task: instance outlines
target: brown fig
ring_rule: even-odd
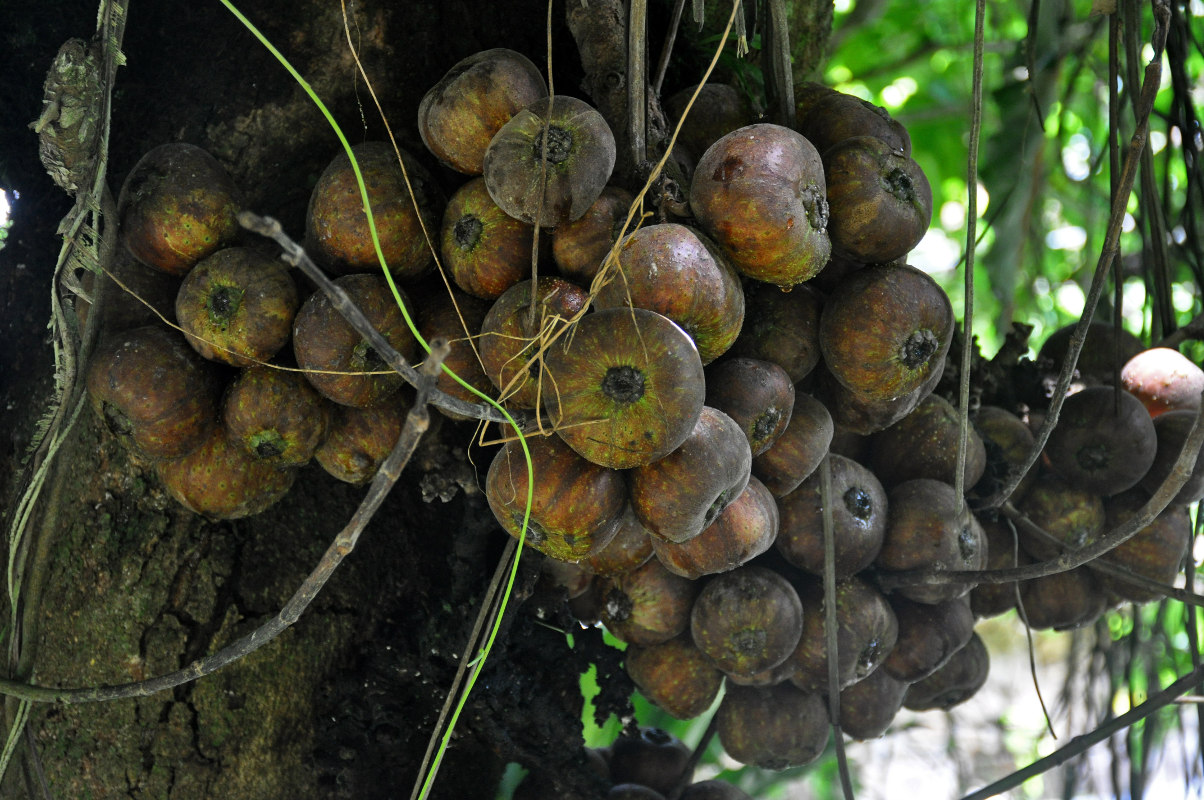
[[[1175,578],[1181,570],[1192,539],[1191,520],[1186,508],[1172,504],[1163,509],[1150,524],[1102,557],[1101,561],[1120,565],[1142,576],[1165,585],[1173,585]],[[1112,530],[1135,515],[1149,499],[1148,493],[1138,487],[1104,500],[1106,530]],[[1164,596],[1151,588],[1137,586],[1111,574],[1098,572],[1096,577],[1104,588],[1123,599],[1135,602],[1147,602]]]
[[[766,451],[788,427],[795,400],[795,388],[785,370],[772,362],[749,358],[733,357],[719,362],[707,370],[707,403],[731,416],[744,431],[754,457]]]
[[[626,671],[641,693],[652,703],[677,719],[692,719],[701,715],[714,703],[723,684],[723,675],[695,646],[687,634],[659,644],[646,646],[632,645],[627,648],[624,661]]]
[[[801,691],[788,682],[770,688],[742,687],[729,684],[716,714],[717,734],[724,749],[736,761],[765,769],[778,770],[810,764],[822,754],[829,737],[829,720],[824,700],[820,695]]]
[[[412,280],[422,276],[432,264],[432,247],[438,248],[437,234],[442,214],[443,196],[429,172],[411,155],[403,150],[398,153],[390,142],[368,141],[352,147],[371,207],[375,238],[366,212],[356,173],[346,152],[338,153],[319,177],[310,198],[305,239],[306,251],[320,264],[340,274],[381,271],[376,240],[392,277],[401,280]]]
[[[1032,559],[1019,543],[1019,538],[1012,525],[1004,519],[983,513],[979,519],[987,541],[987,561],[985,569],[992,570],[1010,568],[1032,563]],[[981,583],[972,589],[969,596],[972,610],[976,617],[981,618],[1001,615],[1016,606],[1018,595],[1016,582],[1002,583]]]
[[[867,436],[890,427],[908,414],[925,398],[930,395],[941,379],[944,366],[944,358],[931,365],[931,372],[920,386],[899,397],[884,399],[869,398],[839,382],[822,363],[817,370],[815,395],[829,410],[836,428],[837,435],[848,434]]]
[[[807,280],[820,272],[829,258],[828,209],[822,163],[813,145],[794,131],[770,123],[758,123],[738,129],[720,138],[699,158],[690,190],[690,205],[702,228],[718,242],[739,272],[748,277],[786,288]]]
[[[597,199],[579,219],[556,226],[552,236],[552,256],[562,276],[586,286],[590,285],[617,241],[624,235],[629,211],[635,199],[632,193],[618,186],[606,185]],[[636,227],[634,220],[630,228]]]
[[[279,467],[299,466],[308,462],[326,434],[330,407],[299,373],[266,367],[253,367],[243,371],[228,388],[223,403],[222,417],[228,436],[254,458]]]
[[[753,123],[756,117],[746,94],[730,84],[709,81],[700,88],[694,84],[671,95],[665,102],[665,107],[673,123],[681,125],[676,140],[678,145],[684,146],[695,159],[701,156],[713,143],[726,134]]]
[[[875,435],[871,448],[872,455],[868,465],[888,490],[898,483],[914,478],[929,478],[954,483],[957,466],[960,420],[959,413],[947,399],[932,393],[924,399],[903,419]],[[977,432],[972,427],[967,430],[967,446],[963,475],[965,488],[973,487],[984,473],[986,464],[985,446]]]
[[[689,625],[691,612],[699,587],[695,582],[670,572],[655,558],[635,569],[611,577],[601,582],[602,600],[601,618],[608,630],[620,640],[637,645],[649,645],[662,643],[685,632]]]
[[[1049,475],[1038,481],[1018,505],[1018,509],[1053,539],[1049,541],[1035,535],[1022,526],[1020,530],[1022,547],[1040,561],[1059,556],[1063,549],[1078,549],[1094,540],[1103,529],[1105,518],[1103,500],[1098,494],[1072,486],[1055,476]]]
[[[1092,320],[1088,326],[1085,340],[1075,367],[1078,374],[1077,387],[1105,384],[1110,385],[1115,383],[1117,373],[1129,359],[1146,349],[1142,341],[1126,330],[1104,321]],[[1048,390],[1052,392],[1057,376],[1069,351],[1070,340],[1077,326],[1073,324],[1060,328],[1049,335],[1040,347],[1036,361],[1038,366],[1044,374]]]
[[[324,439],[314,452],[314,458],[327,473],[341,481],[357,485],[366,483],[372,479],[399,439],[413,400],[413,393],[406,388],[378,406],[367,408],[358,408],[336,404],[332,405],[330,418]]]
[[[984,685],[989,671],[989,656],[985,643],[976,632],[964,647],[959,650],[940,668],[924,679],[909,686],[902,705],[910,710],[919,711],[934,709],[947,710],[969,699]]]
[[[894,648],[898,634],[898,624],[893,610],[883,594],[860,577],[838,581],[836,588],[837,648],[837,677],[839,690],[849,686],[875,671]],[[829,684],[829,668],[825,614],[825,599],[821,580],[807,580],[798,587],[803,609],[803,628],[798,644],[787,660],[796,668],[789,679],[802,690],[827,694]]]
[[[211,519],[225,520],[241,518],[259,513],[284,497],[294,482],[297,470],[281,469],[250,456],[239,446],[232,444],[221,427],[215,426],[208,438],[200,447],[179,458],[161,461],[155,466],[160,479],[174,498],[188,509]]]
[[[1153,418],[1168,410],[1198,410],[1204,388],[1204,370],[1178,351],[1169,348],[1157,347],[1141,352],[1129,359],[1121,370],[1121,382],[1124,388],[1139,399]]]
[[[806,103],[798,102],[797,130],[812,142],[821,154],[839,142],[855,136],[870,136],[880,139],[893,150],[905,156],[911,156],[911,142],[909,134],[902,124],[892,118],[887,110],[848,93],[833,91]]]
[[[1197,417],[1197,412],[1182,410],[1165,412],[1154,421],[1157,444],[1155,460],[1140,482],[1140,486],[1152,494],[1170,477],[1175,463],[1183,451],[1185,441]],[[1175,504],[1188,505],[1204,498],[1204,459],[1198,455],[1186,481],[1172,500]]]
[[[581,562],[582,567],[599,576],[608,577],[631,571],[641,566],[654,556],[651,534],[640,522],[629,502],[622,513],[618,530],[610,543],[601,550],[589,556]]]
[[[850,577],[873,564],[883,543],[888,519],[887,494],[875,475],[866,467],[842,456],[829,455],[831,508],[834,542],[835,574],[839,580]],[[790,563],[814,575],[823,575],[825,554],[823,524],[822,475],[816,470],[791,493],[779,499],[781,522],[775,545],[777,550]]]
[[[983,405],[973,414],[973,423],[983,443],[986,461],[983,477],[974,485],[972,494],[974,498],[992,499],[1024,463],[1034,443],[1033,431],[1015,414],[998,406]],[[1018,500],[1022,498],[1037,477],[1037,469],[1031,469],[1019,483],[1012,497]]]
[[[841,690],[839,704],[840,724],[842,732],[855,740],[870,740],[883,735],[889,727],[902,707],[904,697],[910,684],[893,676],[881,667],[861,680]]]
[[[518,539],[526,522],[525,543],[546,555],[566,561],[577,561],[601,550],[615,535],[627,498],[626,486],[620,473],[592,464],[579,456],[555,437],[534,435],[526,439],[533,475],[528,475],[528,468],[521,441],[510,441],[495,455],[487,474],[485,491],[490,507],[498,521],[507,532]]]
[[[954,322],[951,304],[943,289],[927,274],[911,266],[884,265],[870,267],[851,273],[828,297],[821,314],[819,340],[827,369],[840,383],[864,398],[884,401],[904,396],[921,386],[942,364],[951,342]]]
[[[695,645],[723,671],[741,675],[750,675],[778,665],[788,657],[798,642],[803,622],[803,611],[797,592],[781,575],[765,567],[746,565],[710,578],[699,594],[691,613],[690,629]]]
[[[295,283],[282,262],[262,255],[248,248],[232,247],[220,250],[198,262],[182,282],[175,303],[176,317],[191,346],[208,359],[244,367],[269,360],[286,345],[291,334],[294,317],[300,304]]]
[[[1040,577],[1022,583],[1018,608],[1029,627],[1039,630],[1071,630],[1091,624],[1103,614],[1107,607],[1108,600],[1107,595],[1096,579],[1092,570],[1085,566],[1066,571]]]
[[[400,389],[403,383],[402,377],[392,371],[368,341],[356,331],[324,293],[318,292],[305,301],[295,318],[293,328],[293,350],[298,364],[305,372],[306,379],[326,398],[343,405],[366,407],[383,403]],[[358,274],[344,276],[334,281],[358,307],[386,341],[406,359],[413,359],[417,346],[388,283],[382,275]],[[409,302],[401,292],[402,303]]]
[[[684,542],[674,543],[652,536],[651,543],[658,559],[672,572],[693,579],[734,569],[748,562],[768,549],[773,543],[778,531],[779,519],[777,503],[765,487],[755,478],[749,478],[745,488],[700,534]]]
[[[792,492],[814,471],[828,451],[834,435],[834,427],[832,418],[825,405],[810,395],[796,392],[787,427],[768,449],[753,459],[753,472],[766,486],[775,497],[781,498]]]
[[[637,784],[645,786],[663,794],[668,794],[680,783],[688,782],[690,777],[687,771],[692,750],[677,737],[658,727],[640,727],[638,734],[621,736],[612,743],[609,770],[611,780],[616,784]]]
[[[913,683],[931,674],[967,643],[973,633],[975,620],[968,596],[934,604],[917,603],[900,596],[891,596],[890,604],[898,621],[898,636],[894,648],[882,663],[883,670],[904,683]]]
[[[1123,389],[1103,386],[1085,388],[1065,399],[1058,424],[1050,436],[1044,452],[1050,466],[1070,485],[1103,496],[1113,495],[1135,486],[1145,475],[1155,459],[1157,443],[1153,422],[1141,401]]]
[[[604,309],[584,316],[569,334],[551,346],[544,357],[545,381],[544,406],[555,429],[570,446],[595,463],[619,469],[643,466],[666,456],[686,441],[701,414],[705,392],[705,380],[701,360],[690,336],[668,318],[646,309]]]
[[[236,217],[243,203],[241,193],[215,158],[202,148],[186,143],[168,143],[154,148],[139,159],[123,183],[117,202],[118,223],[127,249],[140,262],[172,275],[183,276],[201,259],[235,242],[240,229]]]
[[[791,382],[797,384],[810,374],[820,360],[818,331],[822,302],[818,294],[806,285],[797,286],[787,293],[772,284],[750,281],[745,289],[746,301],[746,321],[730,351],[731,355],[760,359],[778,364],[787,372]]]
[[[481,175],[486,150],[494,135],[516,112],[548,94],[546,84],[537,67],[525,55],[506,48],[495,48],[476,53],[456,63],[421,99],[418,112],[418,130],[426,147],[442,162],[453,169],[469,175]]]
[[[456,285],[472,296],[488,300],[496,299],[507,289],[530,275],[534,228],[505,214],[490,197],[482,178],[475,178],[461,186],[450,198],[444,213],[440,237],[440,247],[443,263]]]
[[[550,100],[541,97],[517,112],[493,137],[484,155],[483,176],[491,196],[503,211],[516,219],[545,228],[552,228],[580,218],[599,197],[611,176],[616,158],[615,138],[601,113],[582,100],[565,95],[557,95]]]

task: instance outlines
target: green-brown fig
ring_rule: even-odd
[[[875,435],[871,447],[872,456],[868,465],[888,490],[898,483],[914,478],[931,478],[953,484],[957,468],[960,419],[958,412],[949,401],[939,395],[929,394],[903,419]],[[973,487],[985,472],[986,453],[983,441],[974,428],[969,426],[963,474],[965,488]]]
[[[717,734],[724,749],[735,761],[769,770],[781,770],[813,763],[822,754],[829,738],[829,720],[824,699],[819,694],[803,692],[788,682],[767,688],[745,687],[728,684],[715,718]]]
[[[738,129],[718,139],[698,160],[690,190],[690,205],[702,228],[715,239],[741,273],[749,278],[788,288],[814,277],[826,265],[831,249],[827,228],[829,219],[822,160],[812,144],[795,131],[770,123],[758,123]]]
[[[741,357],[726,358],[711,366],[706,373],[708,404],[728,414],[744,431],[754,457],[764,453],[782,434],[789,424],[795,401],[796,390],[785,370],[773,362]]]
[[[846,386],[833,376],[822,362],[816,371],[815,395],[829,410],[836,428],[836,434],[854,434],[860,436],[868,436],[891,426],[906,416],[925,398],[930,395],[942,377],[945,359],[941,358],[930,366],[930,373],[924,383],[902,396],[886,399],[870,398]]]
[[[723,685],[723,675],[695,646],[687,634],[659,644],[646,646],[632,645],[625,651],[624,665],[627,673],[641,693],[652,703],[676,719],[692,719],[701,715],[713,704]]]
[[[959,650],[940,668],[927,677],[909,687],[905,696],[903,705],[910,710],[917,711],[937,709],[947,710],[969,699],[985,684],[990,664],[988,651],[981,637],[975,632],[966,645]]]
[[[627,218],[635,197],[631,192],[618,186],[608,185],[580,218],[557,226],[552,233],[552,256],[562,276],[585,286],[590,285],[618,240],[634,229],[638,215],[631,225],[631,230],[627,230]]]
[[[799,103],[796,129],[813,143],[821,155],[837,143],[855,136],[872,136],[882,140],[893,150],[905,156],[911,156],[911,142],[909,134],[902,124],[892,118],[887,110],[851,94],[834,91],[825,94],[808,103]]]
[[[837,673],[838,689],[842,689],[864,678],[878,668],[895,647],[898,631],[898,623],[892,607],[881,592],[859,577],[839,581],[836,585],[837,653]],[[802,632],[797,645],[787,660],[795,667],[790,677],[792,683],[802,690],[826,694],[829,687],[829,666],[826,630],[825,598],[821,580],[812,578],[799,584],[798,590],[803,609]]]
[[[665,108],[674,124],[680,124],[677,140],[696,160],[716,141],[724,135],[753,123],[756,118],[747,95],[731,84],[715,82],[708,82],[700,87],[693,85],[680,90],[666,99]]]
[[[699,587],[695,582],[670,572],[656,559],[651,559],[639,567],[600,581],[602,605],[600,620],[615,637],[630,644],[644,645],[659,644],[684,633],[689,625],[690,615]]]
[[[765,567],[749,564],[711,578],[699,593],[691,613],[690,631],[696,646],[723,671],[741,675],[751,675],[778,665],[790,655],[799,641],[803,622],[803,611],[797,592],[783,576]]]
[[[442,287],[418,303],[418,326],[420,334],[428,342],[437,337],[445,339],[449,345],[449,351],[443,362],[445,366],[478,391],[488,396],[496,396],[496,390],[485,371],[473,339],[480,332],[483,321],[490,307],[489,303],[454,289],[449,290]],[[436,387],[449,395],[471,403],[482,402],[478,396],[464,387],[442,370],[436,381]],[[451,419],[464,420],[461,415],[438,406],[440,412]]]
[[[1102,562],[1118,564],[1142,576],[1167,586],[1173,585],[1176,577],[1181,570],[1192,540],[1192,530],[1190,517],[1185,507],[1172,504],[1159,513],[1151,523],[1101,558]],[[1149,494],[1139,487],[1104,500],[1106,530],[1113,530],[1121,524],[1136,515],[1149,499]],[[1104,588],[1125,600],[1136,602],[1147,602],[1165,595],[1150,588],[1135,585],[1109,573],[1097,572],[1096,577]]]
[[[265,367],[252,367],[243,371],[227,389],[223,402],[222,419],[229,437],[253,457],[279,467],[299,466],[308,462],[325,436],[331,409],[327,401],[310,386],[300,373]]]
[[[1071,570],[1043,576],[1022,583],[1018,608],[1022,613],[1022,618],[1032,629],[1064,631],[1084,627],[1099,619],[1108,606],[1108,596],[1089,567],[1082,566]]]
[[[413,392],[406,388],[380,405],[363,409],[334,403],[324,439],[314,452],[314,458],[327,473],[343,482],[359,485],[370,481],[398,441],[413,401]]]
[[[198,448],[179,458],[160,461],[156,466],[157,473],[172,496],[189,510],[212,519],[225,520],[242,518],[259,513],[284,497],[293,484],[296,474],[295,469],[278,469],[273,465],[252,457],[228,439],[223,428],[215,426],[207,439]]]
[[[901,596],[891,596],[889,601],[898,621],[898,636],[894,648],[882,663],[882,669],[900,681],[913,684],[935,671],[968,642],[974,630],[975,619],[968,596],[934,604],[917,603]]]
[[[440,235],[440,247],[443,263],[456,285],[474,297],[490,300],[496,299],[507,289],[530,275],[533,243],[533,227],[509,216],[499,208],[489,195],[482,178],[474,178],[463,185],[451,196],[445,209]]]
[[[608,577],[631,571],[641,566],[654,556],[651,534],[640,522],[629,502],[622,513],[618,529],[613,539],[601,550],[582,560],[581,566],[596,575]]]
[[[819,295],[807,285],[798,285],[788,292],[770,284],[750,280],[746,286],[746,319],[740,334],[729,351],[731,355],[749,357],[773,362],[785,369],[792,383],[797,384],[810,374],[820,360],[819,335],[819,324],[822,302]]]
[[[1157,449],[1157,439],[1152,421],[1144,405],[1137,397],[1118,387],[1097,386],[1086,388],[1067,397],[1064,401],[1060,418],[1047,443],[1044,454],[1050,466],[1070,485],[1103,496],[1113,495],[1135,486],[1145,475],[1154,461]]]
[[[787,427],[768,449],[753,458],[753,472],[766,486],[775,497],[782,498],[794,491],[818,466],[829,450],[835,431],[831,415],[825,405],[811,395],[796,391]]]
[[[749,478],[745,488],[700,534],[679,544],[651,536],[651,545],[661,563],[674,573],[693,579],[734,569],[748,562],[768,549],[773,543],[778,531],[779,519],[777,503],[765,487],[755,478]]]
[[[1034,443],[1034,435],[1029,426],[1014,413],[998,406],[983,405],[973,414],[973,423],[984,445],[986,464],[983,477],[974,485],[972,494],[975,498],[992,499],[1024,463]],[[1034,467],[1019,482],[1012,496],[1015,500],[1021,499],[1037,478],[1037,471]]]
[[[893,676],[883,668],[879,668],[864,678],[841,690],[839,704],[840,724],[842,732],[854,740],[870,740],[883,735],[891,725],[902,706],[904,697],[910,684]]]
[[[1034,485],[1017,506],[1034,524],[1053,537],[1053,541],[1047,541],[1021,526],[1019,530],[1023,548],[1039,560],[1055,558],[1064,549],[1078,549],[1093,541],[1103,529],[1105,518],[1103,501],[1099,494],[1072,486],[1055,475],[1047,475]]]

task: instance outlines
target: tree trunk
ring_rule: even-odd
[[[55,797],[254,798],[408,798],[488,584],[507,542],[478,490],[493,450],[475,447],[473,425],[437,420],[384,506],[313,606],[279,640],[211,676],[150,697],[80,705],[35,705],[0,797],[40,797],[43,781]],[[37,685],[69,687],[125,683],[175,670],[252,630],[283,605],[360,502],[364,491],[335,481],[315,465],[304,468],[288,498],[260,515],[233,522],[209,522],[177,505],[157,482],[150,465],[127,453],[87,410],[75,428],[30,528],[35,588],[25,634]],[[254,211],[275,217],[299,240],[312,183],[340,147],[328,124],[288,74],[220,3],[132,2],[114,100],[108,176],[113,192],[141,154],[162,142],[185,141],[204,146],[228,168]],[[581,755],[579,674],[596,662],[612,709],[623,712],[631,687],[597,630],[580,631],[559,598],[536,584],[540,555],[527,550],[499,642],[462,716],[432,797],[493,798],[504,765],[516,760],[553,784],[557,797],[603,797],[605,789]],[[0,255],[0,297],[6,326],[0,428],[12,433],[0,470],[11,510],[22,457],[52,390],[53,355],[44,339],[59,222],[71,204],[38,163],[36,136],[25,126],[42,112],[42,81],[54,53],[66,38],[92,36],[97,2],[35,3],[19,0],[0,10],[0,49],[8,58],[3,136],[6,154],[0,185],[19,191],[11,233]],[[419,98],[455,61],[484,48],[508,46],[545,65],[545,4],[446,0],[408,3],[349,3],[350,32],[400,145],[426,162],[449,193],[464,179],[429,158],[414,125]],[[316,0],[246,0],[240,8],[291,61],[330,107],[352,142],[387,137],[371,96],[350,55],[339,4]],[[552,31],[557,91],[577,95],[586,75],[559,7]],[[659,49],[669,4],[653,4],[650,49]],[[574,632],[573,649],[555,627]]]

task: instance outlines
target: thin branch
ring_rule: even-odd
[[[652,92],[656,95],[660,95],[665,75],[668,67],[684,7],[686,0],[675,0],[671,18],[664,43],[659,57],[656,72],[652,84]]]
[[[819,465],[824,549],[823,581],[825,618],[824,622],[825,642],[827,661],[828,707],[843,795],[846,800],[853,800],[854,796],[851,777],[848,766],[840,723],[840,693],[838,647],[839,623],[837,616],[837,600],[835,570],[835,526],[831,500],[833,492],[832,487],[830,459],[826,456]]]
[[[259,649],[277,637],[295,622],[315,598],[342,561],[354,548],[360,535],[398,479],[430,421],[428,404],[434,391],[434,385],[449,348],[447,341],[437,338],[431,341],[431,354],[418,373],[417,396],[396,444],[379,469],[356,511],[325,552],[317,565],[277,615],[248,634],[208,656],[196,660],[183,669],[138,682],[92,687],[59,689],[32,685],[5,679],[0,680],[0,693],[35,702],[78,703],[96,702],[147,696],[185,684],[212,673]]]

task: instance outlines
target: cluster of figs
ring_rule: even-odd
[[[420,334],[453,340],[446,364],[474,389],[535,420],[524,437],[498,447],[483,484],[501,527],[545,555],[549,578],[567,589],[575,614],[626,641],[625,669],[644,696],[677,718],[697,717],[719,698],[717,735],[733,759],[774,770],[817,759],[828,740],[829,663],[824,630],[826,602],[835,603],[840,720],[844,733],[859,739],[882,735],[899,709],[949,709],[984,683],[989,659],[974,622],[1019,605],[1034,628],[1083,625],[1120,600],[1146,601],[1157,593],[1089,567],[1016,585],[918,584],[883,590],[883,576],[920,570],[974,570],[1044,559],[1088,542],[1139,509],[1181,449],[1204,374],[1176,352],[1131,345],[1133,359],[1117,380],[1113,329],[1094,336],[1106,369],[1079,362],[1083,389],[1070,397],[1040,465],[1012,497],[1025,529],[983,504],[1031,449],[1040,411],[982,405],[973,412],[962,481],[957,482],[958,413],[936,390],[956,328],[951,302],[936,282],[906,259],[930,225],[933,197],[902,125],[876,106],[816,84],[798,86],[795,128],[759,121],[733,88],[712,83],[671,96],[665,107],[681,126],[670,155],[686,189],[655,196],[615,184],[616,140],[602,115],[580,98],[550,94],[537,66],[518,52],[494,48],[458,62],[420,102],[417,129],[430,155],[467,180],[448,196],[418,158],[385,142],[365,142],[353,148],[376,222],[370,229],[351,160],[340,153],[317,179],[309,204],[304,246],[398,352],[412,360],[419,350],[396,301],[414,310]],[[110,428],[154,462],[165,485],[186,507],[218,519],[256,513],[286,494],[298,467],[313,458],[342,481],[366,482],[395,442],[411,400],[401,381],[320,292],[308,295],[279,259],[239,239],[239,193],[212,156],[181,143],[153,149],[132,169],[118,200],[122,236],[131,257],[174,282],[166,312],[183,332],[159,324],[109,331],[92,360],[87,381],[95,406]],[[1159,584],[1174,581],[1191,537],[1185,505],[1204,494],[1204,473],[1149,527],[1107,558]],[[1055,370],[1065,351],[1066,334],[1047,341],[1036,363]],[[471,402],[476,396],[444,374],[438,387]],[[822,591],[826,558],[837,576],[835,596]],[[434,253],[452,289],[431,279]],[[663,796],[649,786],[614,798]],[[381,272],[378,245],[397,290]]]

